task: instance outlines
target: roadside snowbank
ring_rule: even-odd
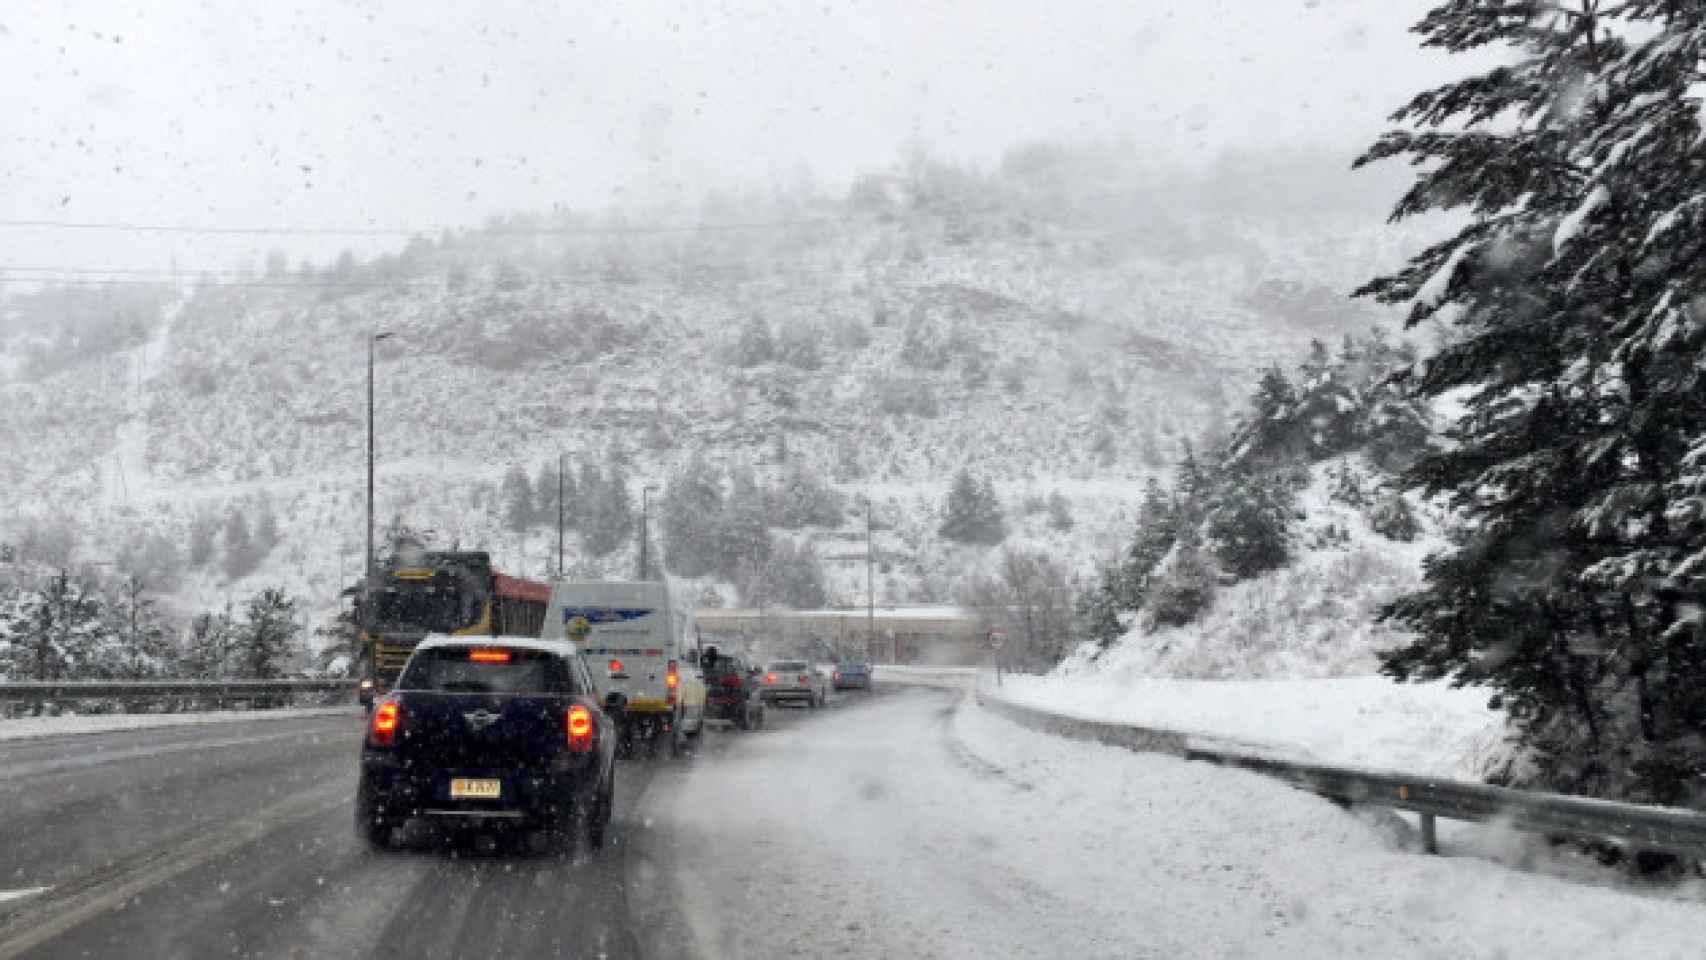
[[[356,707],[345,705],[335,707],[216,711],[189,713],[163,714],[68,715],[53,717],[30,717],[0,720],[0,740],[8,740],[66,735],[87,734],[171,726],[279,720],[321,716],[355,715]]]
[[[1018,726],[951,694],[909,690],[859,701],[704,748],[719,753],[661,770],[642,800],[643,829],[629,855],[637,890],[671,889],[676,896],[637,898],[641,921],[680,926],[702,955],[967,958],[1386,957],[1688,957],[1706,940],[1706,916],[1697,886],[1668,897],[1515,870],[1479,859],[1424,856],[1415,849],[1415,832],[1380,812],[1353,812],[1253,773],[1047,736]]]
[[[1111,920],[1100,950],[1114,956],[1119,935],[1132,936],[1125,955],[1287,957],[1514,957],[1697,956],[1706,933],[1701,884],[1635,889],[1516,870],[1477,858],[1421,856],[1412,833],[1380,814],[1353,814],[1259,775],[1041,735],[976,707],[962,706],[949,724],[950,739],[960,744],[970,767],[987,775],[985,786],[956,794],[970,832],[984,814],[977,793],[991,794],[1007,824],[1004,867],[1030,884]]]
[[[998,689],[989,675],[979,679],[982,693],[1072,717],[1143,725],[1238,741],[1326,763],[1479,780],[1481,764],[1503,741],[1503,715],[1486,707],[1487,692],[1473,688],[1453,689],[1444,684],[1398,684],[1380,677],[1288,680],[1191,680],[1148,678],[1107,681],[1096,678],[1007,675]]]

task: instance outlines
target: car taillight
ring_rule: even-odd
[[[765,678],[765,684],[775,684],[777,680],[777,676],[773,673],[768,673]]]
[[[842,674],[838,671],[833,673],[833,679],[836,680],[842,679]]]
[[[667,665],[666,684],[667,691],[666,703],[673,706],[676,702],[679,684],[678,661],[670,660]]]
[[[575,705],[567,711],[565,723],[568,746],[571,752],[580,753],[589,752],[592,748],[592,740],[593,722],[591,713],[585,706]]]
[[[625,672],[625,667],[621,660],[617,659],[613,659],[609,661],[608,670],[609,674],[613,676],[621,674]]]
[[[370,744],[381,747],[389,747],[394,745],[397,731],[400,724],[401,710],[398,702],[387,700],[377,705],[371,719],[369,735]]]
[[[798,675],[798,681],[803,684],[809,684],[810,680],[809,675]]]

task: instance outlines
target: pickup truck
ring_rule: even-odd
[[[587,667],[572,642],[504,637],[430,637],[415,647],[392,692],[375,702],[362,750],[355,813],[356,833],[373,848],[390,846],[394,829],[411,819],[424,819],[454,828],[488,831],[541,830],[562,850],[579,844],[599,849],[613,812],[618,726],[606,708],[619,713],[624,704],[620,693],[601,705]]]

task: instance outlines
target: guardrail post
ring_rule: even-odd
[[[1420,813],[1422,840],[1425,852],[1429,854],[1438,854],[1435,815],[1430,813]]]

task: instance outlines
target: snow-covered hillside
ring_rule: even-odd
[[[497,481],[515,464],[531,472],[563,452],[573,464],[625,461],[635,504],[697,450],[719,465],[751,465],[763,478],[801,461],[844,492],[876,499],[882,600],[942,600],[985,552],[946,545],[933,535],[949,477],[964,467],[995,482],[1016,539],[1052,553],[1083,574],[1120,547],[1142,479],[1169,467],[1181,439],[1221,422],[1264,360],[1299,354],[1311,338],[1364,330],[1381,315],[1343,298],[1342,282],[1378,249],[1361,226],[1215,224],[1222,246],[1158,253],[1158,238],[1028,220],[984,209],[975,217],[833,213],[837,218],[779,231],[685,231],[658,239],[517,237],[501,229],[418,242],[380,263],[191,289],[150,316],[142,336],[49,368],[22,361],[33,340],[16,330],[8,341],[0,442],[30,455],[5,458],[0,475],[15,496],[0,541],[56,545],[75,562],[106,562],[152,533],[184,550],[192,528],[238,512],[276,519],[278,543],[253,570],[236,575],[193,557],[173,584],[181,610],[213,606],[276,582],[324,611],[361,566],[367,334],[386,330],[376,364],[379,523],[397,515],[442,545],[489,549],[507,569],[542,575],[555,561],[555,532],[542,522],[524,533],[503,528]],[[863,522],[850,516],[845,530],[802,530],[828,558],[831,602],[863,598],[863,565],[837,544],[862,538]],[[570,540],[571,568],[594,576],[633,569],[633,539],[612,554],[592,558]],[[1057,491],[1071,502],[1072,529],[1053,527],[1036,505]]]
[[[1396,541],[1371,529],[1368,510],[1346,503],[1332,494],[1338,477],[1346,468],[1364,477],[1373,472],[1358,454],[1326,460],[1310,467],[1310,482],[1298,495],[1297,508],[1302,517],[1293,531],[1296,554],[1291,563],[1256,577],[1222,586],[1201,616],[1192,623],[1154,627],[1139,620],[1107,651],[1086,643],[1056,671],[1063,676],[1092,676],[1114,682],[1151,677],[1229,678],[1356,677],[1378,672],[1377,654],[1409,636],[1399,628],[1376,621],[1380,606],[1421,584],[1423,558],[1444,545],[1442,511],[1406,494],[1421,527],[1410,541]]]

